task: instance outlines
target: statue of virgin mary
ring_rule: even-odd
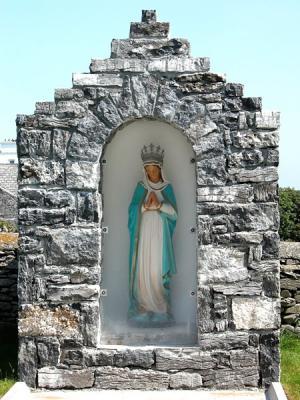
[[[176,201],[171,184],[166,180],[162,169],[164,153],[160,146],[149,145],[143,147],[141,153],[143,164],[143,180],[137,183],[129,208],[128,226],[130,235],[129,278],[129,286],[130,302],[128,316],[130,322],[138,326],[161,326],[170,324],[173,320],[170,308],[170,280],[172,275],[176,273],[176,267],[172,240],[177,218],[177,210]]]

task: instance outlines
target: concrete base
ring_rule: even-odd
[[[99,396],[103,400],[123,400],[125,397],[131,400],[191,400],[276,400],[287,400],[281,383],[277,382],[271,384],[267,392],[263,390],[253,390],[249,391],[243,390],[239,391],[219,390],[215,391],[195,390],[150,391],[130,390],[123,391],[113,390],[72,390],[50,391],[31,391],[26,384],[22,382],[17,382],[12,387],[2,398],[2,400],[91,400],[99,400]]]
[[[264,391],[211,391],[195,390],[191,391],[187,390],[157,391],[144,391],[134,390],[118,391],[114,390],[92,391],[80,390],[82,391],[70,391],[36,392],[32,394],[32,399],[37,400],[99,400],[100,397],[103,400],[123,400],[126,398],[132,400],[200,400],[266,400]]]

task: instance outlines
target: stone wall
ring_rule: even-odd
[[[18,308],[17,289],[17,260],[18,234],[14,233],[0,233],[0,333],[10,328],[15,329],[17,325],[17,312]]]
[[[300,336],[300,242],[281,242],[280,247],[280,252],[281,270],[280,274],[281,290],[281,308],[282,328],[298,333]]]
[[[168,23],[157,22],[153,11],[145,11],[141,22],[131,25],[130,39],[112,40],[111,59],[91,61],[90,73],[73,75],[73,89],[56,89],[54,102],[37,103],[35,114],[17,116],[19,169],[19,221],[20,237],[19,260],[19,379],[31,386],[50,388],[153,389],[213,387],[226,388],[263,387],[279,379],[279,354],[280,300],[279,286],[278,142],[279,113],[262,111],[261,98],[243,97],[243,84],[227,83],[224,77],[209,71],[209,58],[191,58],[189,42],[185,39],[168,39]],[[101,246],[102,207],[101,178],[103,150],[121,127],[140,118],[159,119],[179,129],[193,147],[195,158],[197,190],[198,284],[197,296],[198,310],[198,343],[193,347],[135,348],[131,346],[110,348],[101,345],[101,260],[106,250]]]

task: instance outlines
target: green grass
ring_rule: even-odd
[[[289,400],[300,400],[300,339],[294,334],[288,332],[281,334],[281,345],[280,343],[281,351],[281,382],[283,386]]]
[[[8,330],[5,332],[1,331],[0,354],[0,398],[4,395],[17,380],[17,340],[15,331]]]

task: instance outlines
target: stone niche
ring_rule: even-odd
[[[73,88],[55,90],[54,102],[37,102],[34,115],[17,115],[19,170],[18,212],[20,236],[18,292],[19,296],[19,379],[33,388],[160,389],[237,388],[264,387],[279,379],[279,329],[280,325],[278,231],[278,142],[279,112],[262,112],[260,98],[244,97],[242,84],[226,82],[224,76],[211,72],[208,58],[194,58],[190,56],[190,45],[186,39],[168,38],[169,24],[157,22],[155,11],[147,10],[142,13],[142,22],[131,24],[130,39],[112,40],[110,59],[92,59],[89,73],[73,74]],[[195,272],[190,274],[195,290],[194,316],[195,336],[191,344],[161,344],[154,342],[144,347],[139,341],[122,345],[105,341],[105,289],[107,274],[106,239],[103,231],[106,215],[113,203],[105,200],[106,174],[103,161],[118,138],[130,133],[138,123],[163,125],[178,138],[181,134],[193,157],[193,171],[191,183],[195,189],[191,197],[195,231],[190,240],[195,242],[190,260],[195,259]]]

